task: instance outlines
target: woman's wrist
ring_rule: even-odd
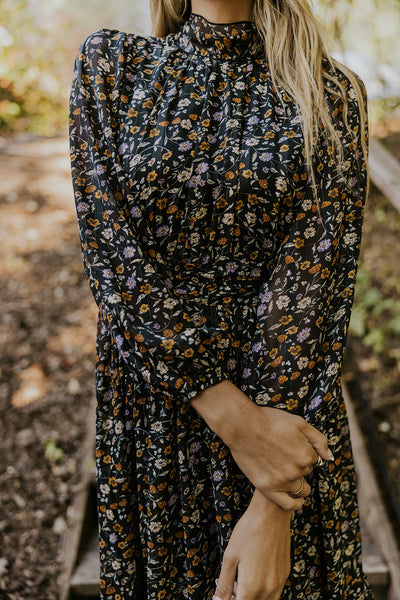
[[[206,389],[190,400],[190,403],[216,434],[229,446],[230,442],[237,433],[235,423],[239,423],[243,418],[243,411],[255,406],[253,402],[236,386],[230,380],[226,379]]]
[[[290,522],[293,512],[292,510],[286,510],[268,498],[264,495],[256,488],[250,503],[249,508],[256,511],[269,519],[282,519],[282,518],[286,519]]]

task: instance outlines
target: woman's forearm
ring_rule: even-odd
[[[205,421],[212,430],[229,446],[235,435],[239,433],[240,424],[245,416],[245,410],[251,410],[254,406],[253,402],[236,386],[230,380],[226,379],[206,389],[190,400],[190,403]]]
[[[236,464],[257,489],[270,501],[286,511],[293,511],[302,507],[305,497],[311,493],[311,489],[304,477],[312,471],[320,455],[325,460],[330,460],[327,436],[296,414],[268,406],[259,406],[229,380],[225,380],[206,389],[190,401],[195,410],[203,417],[212,431],[217,434],[228,447]],[[262,500],[255,496],[254,502]]]

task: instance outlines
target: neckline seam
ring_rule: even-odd
[[[208,23],[212,25],[225,25],[223,26],[229,25],[233,25],[246,23],[254,25],[254,21],[250,20],[241,20],[233,22],[224,22],[222,23],[212,22],[202,15],[198,13],[191,12],[189,16],[189,18],[192,16],[197,16],[203,19]]]

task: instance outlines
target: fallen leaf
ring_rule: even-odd
[[[21,372],[18,377],[21,383],[20,387],[13,395],[11,401],[12,406],[19,408],[28,405],[42,397],[48,390],[47,379],[40,364],[34,364]]]

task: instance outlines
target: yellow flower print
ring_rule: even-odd
[[[297,346],[291,346],[288,351],[294,356],[297,356],[301,351],[301,346],[299,345],[295,345]]]
[[[162,347],[166,350],[168,351],[172,350],[175,344],[174,340],[162,340],[161,343]]]
[[[274,403],[278,403],[281,399],[281,395],[282,394],[278,393],[274,395],[271,400]]]
[[[318,273],[320,271],[321,267],[321,263],[318,263],[309,269],[309,273],[314,274]]]
[[[146,284],[141,286],[140,287],[140,291],[145,294],[148,294],[152,292],[153,286],[149,283]]]
[[[285,315],[280,318],[279,321],[282,325],[286,325],[290,323],[293,319],[294,318],[290,315]]]
[[[298,400],[293,398],[286,400],[286,405],[289,410],[294,410],[298,405]]]
[[[111,595],[116,593],[116,588],[114,587],[108,587],[105,591],[105,592],[107,595]]]
[[[296,249],[298,249],[304,246],[305,243],[304,238],[294,238],[293,243]]]
[[[353,289],[346,287],[343,291],[341,295],[344,298],[348,297],[353,295]]]
[[[277,367],[282,362],[283,358],[282,356],[278,356],[271,364],[272,367]]]

